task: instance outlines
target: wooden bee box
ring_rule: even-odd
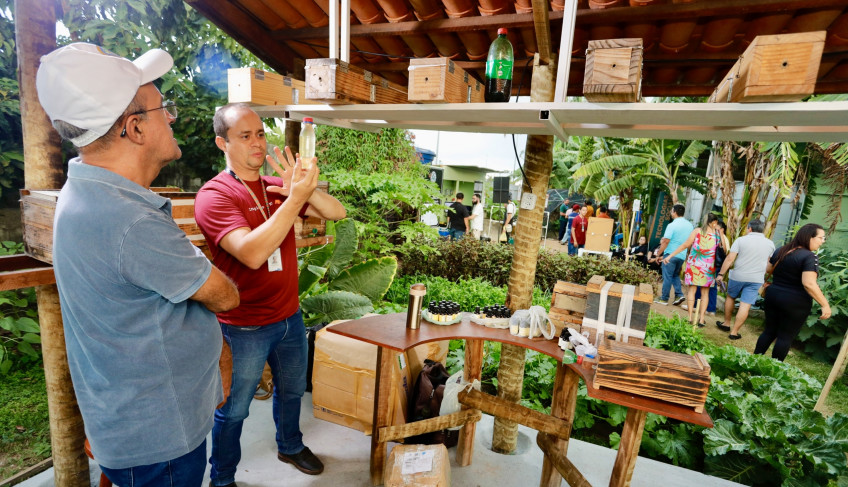
[[[315,104],[321,103],[307,100],[305,96],[305,83],[299,80],[254,68],[236,68],[228,70],[228,103],[248,103],[254,105],[274,106],[279,105]]]
[[[448,58],[440,57],[432,58],[411,59],[409,68],[408,97],[408,102],[470,103],[484,103],[484,89],[482,84]]]
[[[622,299],[628,289],[624,284],[607,282],[603,276],[597,275],[592,277],[586,286],[586,306],[580,332],[587,330],[590,334],[590,341],[598,345],[607,341],[614,340],[639,345],[643,344],[646,327],[651,304],[653,300],[653,289],[650,284],[643,283],[636,286],[628,286],[633,295],[630,311],[630,323],[623,322],[621,328],[617,326]],[[602,333],[598,334],[599,326],[599,316],[603,316],[604,325]],[[602,307],[603,294],[606,294],[606,303]],[[621,311],[626,314],[627,310]]]
[[[563,328],[568,327],[579,330],[582,323],[585,310],[587,297],[586,286],[562,281],[558,281],[554,287],[551,306],[548,316],[556,329],[555,336],[559,336]]]
[[[756,102],[799,101],[814,92],[826,35],[825,31],[757,36],[723,79],[710,97],[710,102]]]
[[[53,226],[53,222],[59,190],[40,190],[20,189],[21,200],[20,198],[23,239],[26,253],[37,260],[52,264]]]
[[[609,341],[599,347],[598,362],[594,378],[594,387],[598,388],[603,387],[649,397],[687,406],[693,407],[695,412],[702,412],[710,385],[710,367],[703,355],[698,353],[693,356],[624,343]]]
[[[390,104],[407,103],[407,87],[395,83],[349,63],[333,58],[306,59],[306,98],[310,100],[319,100],[331,104],[371,103],[380,104]]]
[[[641,100],[641,82],[642,76],[643,42],[641,38],[594,40],[588,42],[588,47],[586,51],[586,63],[584,75],[584,97],[590,102],[637,102]]]

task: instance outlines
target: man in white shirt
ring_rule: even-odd
[[[472,198],[473,205],[471,215],[469,218],[472,236],[475,240],[479,240],[482,234],[483,228],[484,211],[480,195],[475,193]]]
[[[510,237],[513,231],[511,222],[516,210],[515,205],[510,197],[507,202],[505,208],[505,214],[500,241],[508,243]]]

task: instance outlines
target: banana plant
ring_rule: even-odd
[[[310,325],[342,319],[355,319],[374,310],[374,304],[380,302],[392,283],[397,271],[397,260],[394,256],[371,259],[359,263],[351,264],[358,245],[358,239],[354,220],[344,219],[334,224],[327,222],[327,233],[334,235],[334,243],[317,249],[306,250],[300,256],[298,287],[302,309],[305,314],[305,324]]]

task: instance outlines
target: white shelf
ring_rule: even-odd
[[[508,103],[361,105],[314,105],[262,106],[254,108],[262,117],[276,117],[300,120],[305,117],[312,117],[316,123],[372,131],[385,127],[460,132],[533,134],[552,135],[564,138],[570,135],[608,137],[703,140],[822,142],[848,142],[848,101],[835,102],[751,103],[579,103],[575,102],[553,103]]]

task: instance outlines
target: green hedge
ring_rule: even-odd
[[[398,257],[400,261],[399,275],[429,275],[440,276],[452,281],[462,279],[479,278],[500,287],[507,284],[513,256],[513,246],[489,242],[482,242],[471,239],[465,239],[457,241],[445,241],[429,242]],[[558,279],[583,285],[594,275],[603,275],[609,280],[626,284],[648,283],[655,285],[660,282],[660,275],[634,262],[626,263],[617,259],[610,260],[589,256],[581,258],[573,257],[563,253],[541,249],[536,267],[535,286],[546,292],[551,292]],[[436,248],[430,252],[428,248]]]
[[[818,360],[826,362],[833,362],[837,356],[848,326],[848,279],[848,251],[824,249],[819,255],[819,272],[818,283],[822,291],[831,307],[832,315],[828,320],[823,321],[819,319],[820,313],[820,306],[814,302],[813,309],[798,337],[803,346],[805,352]]]

